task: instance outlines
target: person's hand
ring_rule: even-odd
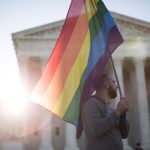
[[[129,103],[127,99],[125,98],[121,98],[117,105],[116,112],[117,115],[119,116],[124,113],[128,111],[129,107]]]

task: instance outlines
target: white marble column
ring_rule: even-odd
[[[52,117],[50,113],[46,114],[46,112],[43,112],[42,116],[42,120],[41,124],[42,124],[41,142],[40,149],[38,150],[52,150],[54,149],[52,143],[52,128],[51,119]]]
[[[123,75],[122,63],[123,63],[121,58],[115,58],[114,61],[114,63],[116,70],[120,85],[123,96],[124,96],[124,88]],[[117,97],[116,101],[117,99],[116,103],[120,100],[120,96],[119,89],[117,95],[118,93]],[[115,79],[115,76],[114,77]]]
[[[28,69],[29,57],[26,56],[22,57],[20,55],[19,60],[18,64],[19,62],[19,66],[20,74],[21,84],[24,90],[26,95],[25,95],[28,100],[29,98],[30,94],[29,96],[29,91],[30,91],[28,86],[30,85],[28,85],[29,81],[29,70]]]
[[[73,124],[67,123],[66,124],[66,133],[65,138],[66,136],[65,146],[65,150],[79,150],[78,146],[77,145],[76,135],[76,131],[75,126],[71,125]]]
[[[145,76],[144,67],[144,61],[142,60],[135,60],[136,75],[137,89],[138,106],[139,113],[140,127],[141,135],[142,145],[144,148],[144,150],[148,150],[150,147],[150,123],[149,119],[148,104],[148,100],[146,90]]]
[[[49,112],[43,109],[44,110],[40,110],[41,112],[40,111],[41,115],[41,141],[39,150],[52,150],[54,149],[52,143],[52,126],[51,122],[52,114]],[[43,64],[44,60],[40,59],[39,62],[39,64],[38,64],[40,67],[39,66],[40,72],[43,68]]]
[[[50,57],[41,57],[41,72],[43,73],[48,62],[49,58]]]
[[[123,97],[124,96],[125,96],[124,88],[123,73],[123,63],[122,65],[123,61],[120,59],[122,58],[116,58],[114,61],[114,63],[117,73],[120,85]],[[128,141],[127,139],[123,139],[124,150],[130,150],[133,149],[129,146]],[[116,102],[116,106],[119,100],[120,100],[120,96],[119,91],[117,97]]]

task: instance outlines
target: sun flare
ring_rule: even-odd
[[[1,99],[3,104],[2,113],[3,111],[3,116],[6,117],[18,116],[22,117],[21,116],[25,111],[27,100],[27,96],[26,92],[23,87],[23,85],[22,87],[19,80],[19,76],[18,78],[13,78],[14,80],[5,77],[6,78],[2,78],[5,80],[1,82],[1,86],[0,90],[3,91],[1,95]],[[6,83],[10,83],[9,86]],[[7,82],[6,81],[5,79],[7,79]]]

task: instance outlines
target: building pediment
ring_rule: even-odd
[[[116,18],[114,17],[117,23],[119,29],[122,35],[125,40],[134,40],[138,38],[138,39],[143,40],[150,40],[150,23],[146,22],[136,19],[124,16],[125,17],[120,18]]]
[[[29,29],[15,33],[12,34],[13,40],[18,39],[32,39],[35,40],[33,39],[37,40],[35,39],[39,40],[37,39],[41,40],[52,39],[56,40],[58,37],[62,28],[62,26],[64,22],[64,20],[60,20],[62,21],[59,21],[45,25],[44,25],[37,27]]]
[[[133,40],[136,38],[138,38],[146,40],[150,40],[150,23],[146,22],[133,18],[127,16],[112,12],[112,15],[116,21],[120,30],[121,34],[123,35],[124,39],[129,40]],[[58,37],[62,28],[64,21],[65,20],[60,20],[62,21],[59,21],[45,25],[33,28],[19,32],[12,34],[13,38],[13,40],[18,39],[35,39],[44,40],[48,39],[52,40],[54,39],[55,41]]]

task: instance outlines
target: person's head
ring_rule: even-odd
[[[97,93],[101,91],[106,91],[108,94],[110,98],[116,98],[117,94],[117,86],[115,81],[111,75],[105,74],[103,73],[101,77],[100,81],[97,86],[96,91]]]
[[[141,146],[141,145],[138,141],[136,144],[137,148],[140,148]]]

